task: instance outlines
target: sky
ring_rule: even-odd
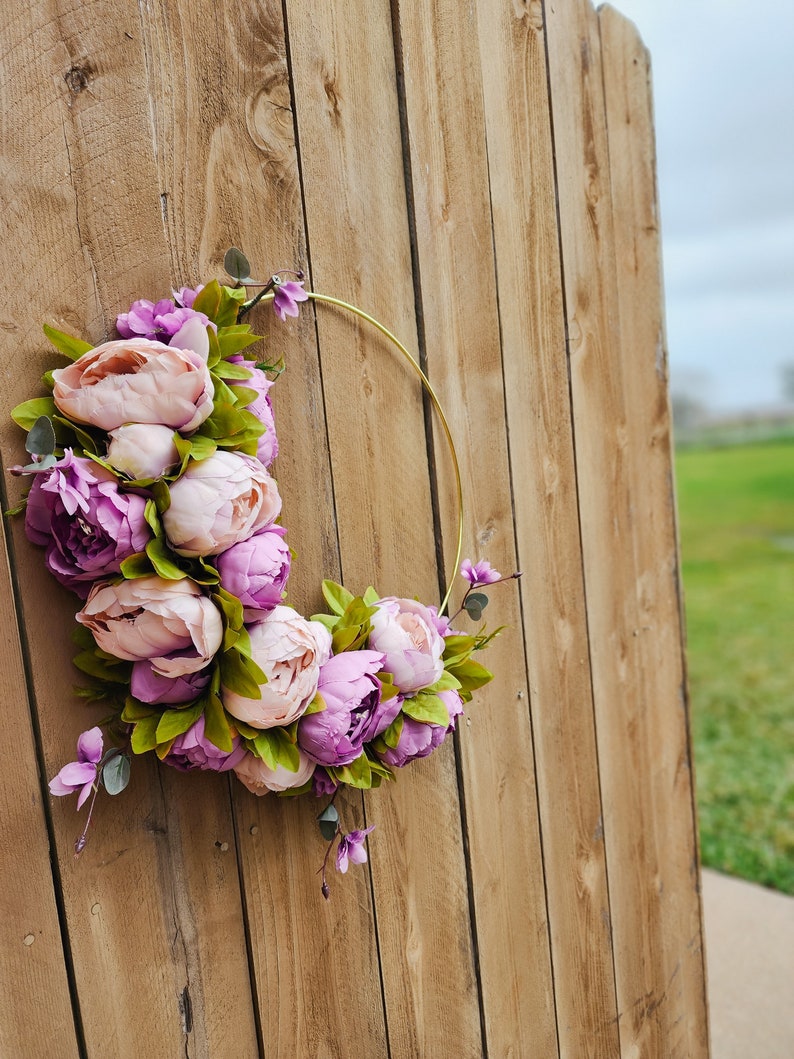
[[[663,240],[667,327],[672,392],[698,398],[715,414],[777,408],[784,404],[781,367],[794,362],[794,5],[787,0],[758,0],[753,5],[732,0],[612,0],[612,5],[634,22],[651,54],[656,122],[659,190]]]

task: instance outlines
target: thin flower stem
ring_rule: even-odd
[[[92,787],[93,793],[86,822],[83,830],[81,834],[75,842],[74,848],[75,852],[75,859],[79,856],[87,843],[87,834],[89,826],[91,822],[92,815],[97,795],[99,791],[99,777],[97,773],[97,778]]]
[[[322,872],[321,892],[327,901],[330,897],[330,888],[327,882],[326,874],[327,864],[333,847],[337,840],[343,833],[341,827],[337,823],[337,828],[335,833],[328,845],[322,865],[318,872]]]

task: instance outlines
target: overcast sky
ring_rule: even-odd
[[[613,0],[613,5],[636,24],[652,57],[669,345],[672,389],[700,396],[716,413],[782,404],[781,364],[794,362],[794,4],[787,0],[758,0],[753,4],[731,0]]]

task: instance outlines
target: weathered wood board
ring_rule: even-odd
[[[240,3],[14,0],[0,14],[2,261],[0,448],[4,468],[20,460],[23,437],[7,416],[53,364],[42,321],[100,343],[132,300],[219,275],[225,248],[238,244],[260,270],[303,267],[312,287],[370,311],[420,356],[452,424],[465,493],[465,553],[524,576],[492,593],[492,612],[507,628],[488,650],[497,679],[476,696],[454,740],[377,792],[343,797],[348,827],[376,823],[368,865],[336,880],[326,904],[315,874],[324,853],[313,800],[258,799],[224,776],[182,775],[139,761],[127,792],[102,804],[83,855],[72,857],[80,823],[71,800],[51,800],[45,783],[71,755],[77,734],[99,717],[71,693],[73,597],[53,583],[19,521],[6,521],[0,592],[0,676],[6,720],[0,775],[0,1056],[42,1059],[131,1057],[427,1057],[702,1057],[708,1055],[701,918],[671,461],[649,60],[634,27],[609,7],[596,13],[586,0],[481,0],[477,5],[397,0],[244,0]],[[362,322],[321,304],[284,326],[263,306],[254,323],[288,365],[273,394],[281,447],[276,469],[295,558],[290,600],[305,613],[317,608],[321,578],[432,600],[446,580],[455,551],[455,487],[443,435],[427,410],[419,382],[388,344]],[[20,481],[6,479],[6,501],[18,497]]]

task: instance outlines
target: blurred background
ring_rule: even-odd
[[[677,487],[687,622],[688,654],[702,859],[706,866],[794,895],[794,134],[794,6],[770,0],[751,6],[730,0],[615,0],[615,6],[636,24],[652,58],[670,374],[675,430]]]

